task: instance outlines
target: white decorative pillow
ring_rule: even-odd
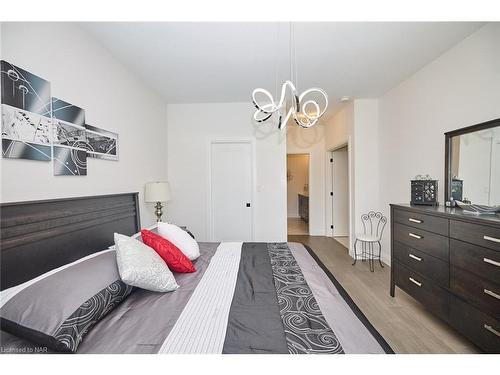
[[[167,223],[158,222],[158,234],[166,239],[172,243],[178,248],[191,260],[195,260],[200,256],[200,252],[198,244],[188,233],[179,227],[175,225]]]
[[[143,289],[160,292],[167,292],[175,290],[179,287],[172,273],[164,261],[154,250],[143,243],[137,240],[127,236],[116,233],[114,235],[117,263],[120,277],[125,284],[135,286]]]

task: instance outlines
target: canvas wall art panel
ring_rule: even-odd
[[[58,146],[54,145],[53,149],[54,167],[54,175],[59,176],[69,175],[82,176],[87,175],[87,169],[86,150],[74,148]]]
[[[96,127],[86,124],[86,137],[87,141],[86,145],[87,149],[87,156],[90,157],[103,159],[110,160],[118,160],[118,134]]]
[[[54,167],[54,175],[87,175],[87,170],[86,138],[85,121],[85,112],[82,108],[57,98],[52,98],[52,117],[53,121],[52,132],[53,153]]]
[[[51,107],[50,86],[49,82],[21,68],[2,60],[0,64],[1,71],[0,77],[2,112],[1,124],[2,132],[2,156],[7,158],[26,159],[45,161],[50,161],[51,157],[50,137],[51,127]]]
[[[0,86],[1,98],[0,102],[2,139],[2,157],[16,159],[27,159],[41,161],[48,161],[53,160],[54,175],[59,176],[87,175],[87,157],[118,161],[119,155],[118,134],[101,128],[85,124],[85,110],[64,100],[51,96],[51,87],[48,81],[32,73],[6,61],[0,60]]]

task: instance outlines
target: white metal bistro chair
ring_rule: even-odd
[[[359,255],[362,261],[368,260],[371,273],[374,272],[374,260],[378,259],[379,262],[382,268],[384,267],[381,261],[381,243],[380,243],[383,231],[387,222],[387,218],[380,212],[371,211],[367,214],[362,214],[361,219],[363,226],[364,234],[357,234],[354,246],[354,251],[355,259],[352,265],[355,266],[358,256],[357,244],[359,240],[361,244],[361,252]],[[374,255],[374,250],[375,244],[378,244],[378,255]]]

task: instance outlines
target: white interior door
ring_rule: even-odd
[[[251,241],[253,236],[253,218],[252,185],[253,167],[252,144],[248,142],[213,142],[211,146],[211,198],[212,240],[217,241]]]
[[[333,160],[332,165],[332,190],[333,194],[332,198],[333,228],[333,236],[348,236],[349,230],[349,185],[348,181],[349,177],[348,170],[348,151],[346,147],[333,152],[332,155]]]

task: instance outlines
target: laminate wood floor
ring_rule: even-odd
[[[352,259],[344,246],[331,237],[294,235],[287,238],[291,242],[298,242],[306,244],[311,247],[321,260],[346,290],[368,319],[386,340],[396,353],[478,353],[479,351],[475,346],[453,330],[446,323],[435,317],[420,304],[400,289],[396,288],[395,298],[390,297],[389,293],[390,275],[390,267],[385,265],[384,269],[375,261],[375,272],[371,273],[366,262],[359,261],[352,267]]]
[[[287,221],[288,234],[291,235],[308,235],[309,233],[309,229],[308,225],[305,221],[300,218],[288,218]]]

